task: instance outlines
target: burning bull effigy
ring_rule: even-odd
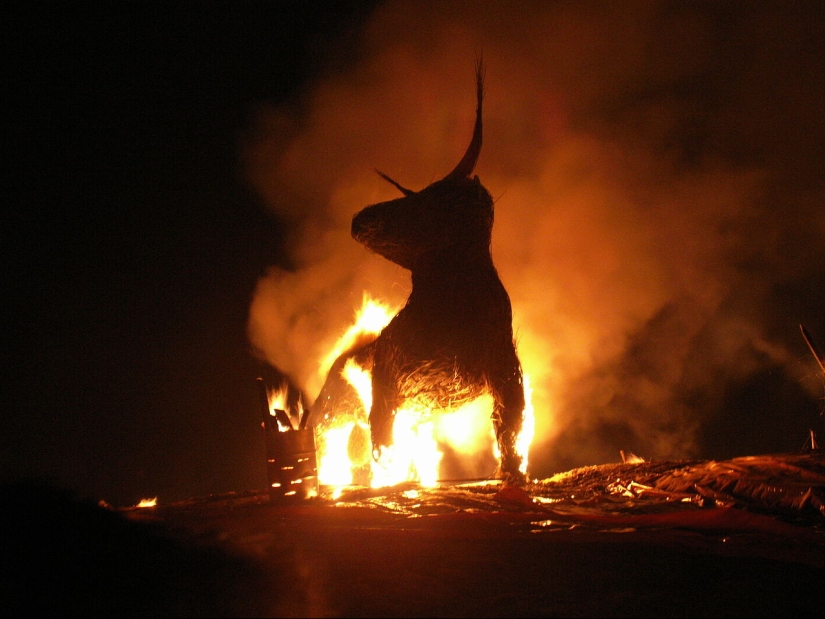
[[[313,408],[314,420],[323,431],[357,406],[352,389],[342,375],[345,366],[353,361],[371,374],[371,403],[368,407],[369,438],[355,426],[349,438],[349,453],[368,453],[377,461],[392,446],[394,425],[399,408],[411,404],[426,412],[454,408],[488,393],[492,398],[492,421],[499,453],[498,477],[517,482],[525,480],[525,456],[516,445],[524,421],[525,398],[522,371],[514,343],[510,299],[496,271],[490,251],[494,201],[477,176],[472,176],[482,147],[483,70],[480,62],[477,68],[477,110],[473,137],[462,159],[448,175],[417,192],[406,188],[379,171],[380,175],[400,190],[404,197],[366,207],[352,219],[352,236],[367,248],[412,272],[412,289],[406,304],[377,336],[364,336],[335,360]]]

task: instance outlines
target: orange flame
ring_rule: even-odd
[[[391,320],[397,311],[385,304],[372,298],[365,292],[361,309],[357,312],[355,321],[339,339],[320,364],[320,371],[324,377],[334,362],[343,353],[353,348],[357,340],[365,336],[377,336],[381,331]]]
[[[491,418],[493,400],[491,394],[484,394],[459,408],[431,410],[410,401],[396,412],[393,427],[393,441],[391,446],[376,453],[372,452],[367,414],[372,404],[371,373],[350,358],[343,368],[342,375],[357,393],[363,406],[345,421],[325,430],[319,442],[319,480],[322,485],[331,487],[333,498],[338,498],[343,487],[354,484],[354,470],[369,467],[369,486],[382,487],[412,481],[424,486],[435,486],[439,479],[439,469],[445,447],[462,456],[470,456],[490,449],[498,460],[499,455]],[[354,323],[340,339],[322,363],[322,367],[329,368],[339,356],[367,334],[377,336],[396,313],[386,305],[365,295],[363,305]],[[534,430],[534,416],[529,379],[525,374],[524,381],[526,402],[523,427],[516,444],[517,451],[523,457],[522,472],[527,473],[527,457]]]
[[[303,413],[303,402],[299,400],[297,406],[297,410],[291,412],[287,401],[288,395],[288,389],[287,385],[283,385],[277,388],[267,388],[267,393],[269,409],[269,414],[276,419],[279,431],[285,431],[299,427],[301,417]],[[286,413],[286,419],[279,417],[275,412],[279,410]],[[286,421],[293,427],[287,427]]]

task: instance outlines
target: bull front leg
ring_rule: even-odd
[[[526,481],[525,475],[520,469],[523,458],[516,450],[516,441],[522,429],[524,418],[525,399],[521,368],[517,358],[507,366],[507,370],[492,385],[494,404],[492,416],[495,433],[500,453],[500,463],[497,476],[509,482],[521,484]]]
[[[384,359],[377,356],[375,362],[372,375],[372,390],[373,400],[369,415],[370,430],[374,457],[378,457],[383,448],[389,447],[393,441],[393,432],[394,418],[400,399],[396,382],[389,363]]]

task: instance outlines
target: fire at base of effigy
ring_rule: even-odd
[[[259,378],[264,429],[266,433],[269,484],[273,499],[308,498],[320,495],[336,498],[347,487],[381,488],[411,482],[423,487],[433,487],[442,482],[456,483],[456,472],[462,480],[493,478],[500,456],[491,418],[493,399],[488,393],[450,408],[437,408],[426,402],[410,401],[399,407],[394,417],[392,444],[387,448],[375,451],[371,443],[368,412],[372,404],[372,383],[369,371],[350,358],[340,371],[351,394],[340,399],[346,405],[334,415],[308,422],[309,410],[300,402],[292,411],[286,402],[286,388],[268,389]],[[342,335],[320,366],[319,374],[324,375],[336,359],[355,342],[376,337],[396,312],[384,304],[366,296],[352,326]],[[522,473],[527,473],[529,447],[533,436],[534,419],[529,377],[524,375],[525,405],[523,427],[515,443],[522,462]]]

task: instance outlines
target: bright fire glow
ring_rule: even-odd
[[[354,359],[349,359],[345,365],[343,372],[343,376],[356,391],[360,399],[364,406],[364,410],[369,411],[372,405],[372,396],[371,373],[357,364]]]
[[[438,444],[433,435],[433,423],[425,419],[424,415],[414,409],[403,409],[397,410],[393,428],[393,444],[382,451],[372,466],[371,487],[391,486],[406,481],[417,481],[423,486],[435,486],[438,478],[438,468],[442,455],[438,448]]]
[[[355,321],[339,339],[327,355],[321,364],[321,372],[325,375],[338,357],[346,351],[351,349],[359,337],[367,335],[377,336],[381,331],[392,319],[396,311],[380,301],[373,299],[368,295],[364,294],[362,307],[357,313]]]
[[[297,404],[297,418],[290,414],[290,408],[287,401],[288,395],[288,387],[285,385],[274,389],[267,389],[268,402],[270,415],[276,418],[279,431],[286,431],[290,430],[286,423],[287,419],[293,429],[298,428],[300,423],[300,419],[303,414],[303,403],[299,400]],[[279,418],[276,412],[278,410],[283,411],[286,415],[286,419]]]
[[[497,460],[499,455],[491,418],[493,403],[491,395],[485,394],[459,408],[433,411],[409,402],[396,412],[393,427],[393,444],[376,454],[372,452],[368,414],[372,404],[371,373],[350,358],[341,373],[358,395],[363,405],[361,410],[351,412],[356,416],[325,430],[319,442],[319,482],[333,488],[333,498],[339,497],[342,487],[354,484],[354,471],[368,469],[369,484],[373,487],[389,486],[412,480],[423,486],[435,486],[439,478],[439,468],[445,446],[465,457],[491,449]],[[328,369],[340,355],[351,348],[358,338],[371,334],[376,337],[396,313],[389,307],[365,295],[363,308],[358,312],[355,322],[339,340],[322,365]],[[517,440],[516,449],[523,459],[521,470],[526,473],[528,452],[534,430],[534,416],[529,379],[525,374],[524,381],[526,403],[523,428]]]
[[[145,498],[140,500],[136,507],[140,508],[144,508],[155,507],[157,504],[157,497],[152,498]]]
[[[527,473],[529,449],[534,436],[535,426],[535,413],[532,401],[532,389],[529,376],[525,374],[523,377],[523,382],[525,401],[524,416],[522,429],[516,441],[516,450],[518,454],[522,456],[522,463],[519,470],[526,475]]]

